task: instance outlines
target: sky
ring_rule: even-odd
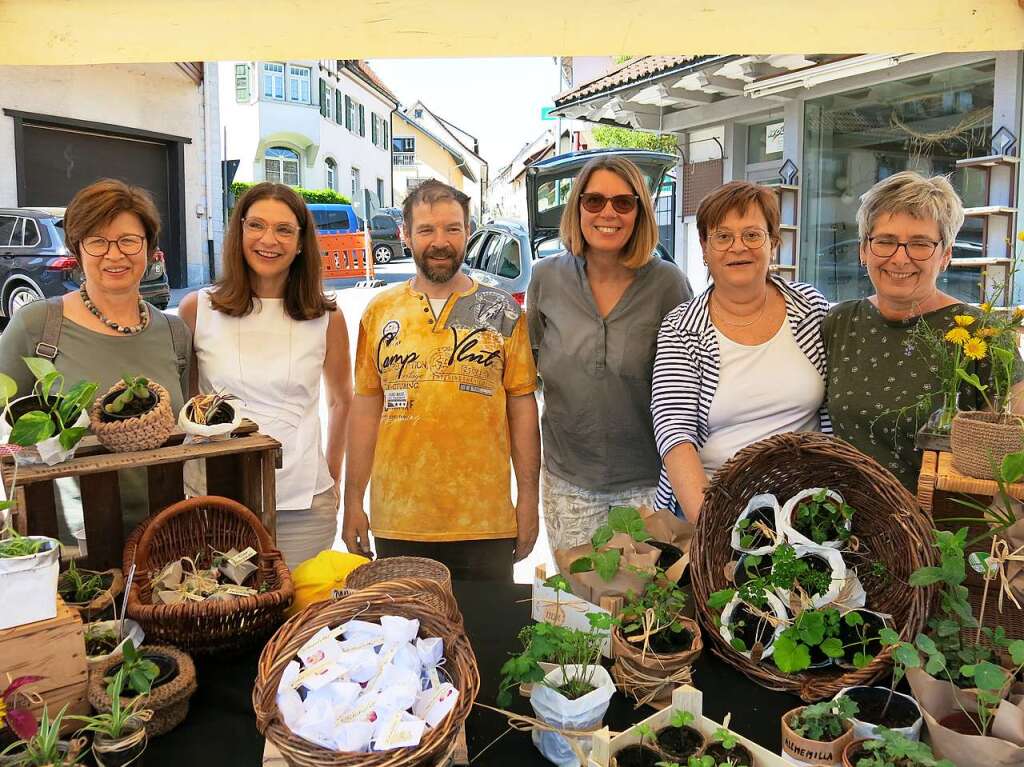
[[[439,59],[369,59],[370,66],[405,106],[421,99],[429,109],[479,139],[481,154],[491,167],[491,178],[527,143],[555,124],[540,120],[541,107],[553,105],[553,97],[558,91],[558,68],[553,57],[529,58]]]

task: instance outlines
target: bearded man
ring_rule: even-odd
[[[456,580],[511,580],[513,563],[529,555],[538,534],[540,440],[535,394],[536,374],[524,312],[508,292],[480,284],[461,271],[468,237],[469,197],[440,181],[426,180],[410,192],[403,205],[406,239],[416,264],[416,276],[375,296],[360,320],[355,369],[355,397],[350,410],[342,540],[350,552],[370,555],[369,533],[372,528],[377,556],[424,556],[446,563]],[[511,499],[510,461],[515,470],[516,502]],[[369,518],[363,508],[367,482],[370,486]]]

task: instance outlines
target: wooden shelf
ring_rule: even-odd
[[[799,192],[800,187],[796,185],[785,184],[781,183],[769,183],[764,185],[774,190],[784,191]]]
[[[1020,163],[1020,158],[1012,155],[992,155],[984,157],[968,158],[956,161],[957,168],[971,168],[994,167],[1000,165],[1014,165]]]
[[[998,205],[986,206],[967,208],[964,211],[965,216],[972,217],[984,216],[1001,215],[1012,217],[1016,214],[1017,209],[1013,207],[1002,206]]]

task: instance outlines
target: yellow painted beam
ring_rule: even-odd
[[[160,0],[0,0],[0,64],[70,64],[251,59],[563,55],[812,52],[830,53],[903,51],[922,52],[1024,49],[1024,0],[585,0]]]

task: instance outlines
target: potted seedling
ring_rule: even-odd
[[[926,744],[908,739],[901,733],[880,727],[877,739],[855,740],[848,744],[844,751],[842,764],[846,767],[957,767],[954,763],[946,759],[937,759]]]
[[[57,540],[43,536],[22,536],[9,526],[0,531],[0,606],[0,630],[37,621],[56,617],[56,596],[59,567],[60,545]]]
[[[892,730],[911,740],[919,739],[922,722],[921,711],[917,703],[912,697],[883,686],[855,686],[841,690],[837,697],[845,695],[857,705],[858,713],[850,719],[853,725],[853,738],[858,739],[878,737],[877,733],[884,729]]]
[[[112,606],[116,598],[123,590],[124,580],[120,570],[114,569],[100,572],[79,569],[73,560],[58,579],[58,592],[66,604],[79,612],[86,622],[96,619]]]
[[[7,746],[0,754],[0,763],[14,767],[69,767],[77,762],[84,743],[84,739],[75,739],[69,742],[60,740],[60,733],[68,707],[66,703],[60,710],[56,716],[51,719],[48,710],[44,708],[35,733],[27,738],[22,738]]]
[[[830,608],[819,610],[807,609],[799,613],[775,641],[772,660],[782,673],[795,673],[810,669],[818,670],[825,669],[832,665],[835,659],[842,657],[844,650],[842,642],[839,637],[841,619],[837,610]]]
[[[744,745],[740,743],[737,735],[728,729],[728,718],[722,727],[718,728],[712,733],[703,755],[712,757],[718,767],[755,767],[755,763],[750,752]]]
[[[699,629],[695,621],[684,616],[686,593],[666,577],[663,571],[658,571],[655,577],[645,585],[643,592],[637,595],[630,592],[624,605],[614,622],[612,642],[616,658],[625,658],[650,670],[662,670],[670,673],[683,665],[691,665],[700,653]]]
[[[100,713],[90,716],[70,716],[69,719],[80,721],[85,725],[78,731],[93,733],[92,753],[99,767],[123,767],[130,764],[139,764],[139,760],[147,745],[146,724],[152,716],[152,711],[146,708],[146,697],[140,695],[123,702],[121,696],[127,677],[123,666],[114,677],[108,690],[112,704],[110,712]]]
[[[645,723],[640,723],[633,728],[632,732],[640,738],[639,743],[624,747],[611,756],[610,767],[655,767],[661,760],[661,756],[658,751],[644,744],[645,739],[648,743],[653,743],[655,739],[655,734],[649,725]]]
[[[239,398],[231,394],[222,392],[218,392],[211,394],[199,394],[187,401],[178,415],[178,426],[195,441],[208,441],[226,439],[241,424],[242,411],[231,403]]]
[[[774,550],[780,541],[779,526],[779,518],[780,510],[777,498],[771,494],[760,494],[752,497],[734,525],[731,534],[731,545],[734,550],[748,554],[761,555],[767,554]]]
[[[612,507],[609,513],[609,521],[597,529],[591,538],[593,553],[574,559],[568,571],[573,574],[595,571],[605,581],[612,581],[619,571],[622,560],[622,548],[609,545],[617,534],[623,535],[638,543],[650,541],[644,522],[636,508],[624,507]]]
[[[763,580],[749,581],[738,589],[725,589],[712,593],[707,604],[713,610],[720,610],[720,634],[733,649],[749,658],[766,659],[774,653],[774,643],[786,627],[789,617],[787,610],[778,597],[764,588]]]
[[[165,388],[143,376],[124,376],[93,404],[90,421],[93,431],[104,446],[113,451],[148,450],[162,445],[173,430],[174,422],[169,393]]]
[[[24,361],[36,379],[31,394],[12,400],[17,390],[16,382],[8,376],[0,373],[0,400],[3,404],[3,416],[0,420],[0,440],[22,447],[15,455],[15,461],[22,464],[41,464],[54,465],[72,457],[79,442],[88,431],[88,410],[94,399],[98,384],[81,380],[65,392],[65,378],[48,359],[24,356]]]
[[[793,545],[779,545],[772,555],[772,580],[783,603],[794,610],[810,607],[821,608],[836,601],[847,582],[847,570],[842,555],[838,550],[819,546]]]
[[[851,719],[858,711],[856,704],[845,695],[835,699],[797,708],[786,713],[781,719],[783,754],[799,765],[815,764],[840,765],[844,748],[854,738]]]
[[[852,521],[855,510],[847,504],[838,492],[825,488],[811,488],[800,492],[784,504],[780,517],[780,525],[787,540],[794,544],[813,545],[839,549],[845,546],[851,535]]]
[[[681,710],[674,710],[670,719],[669,726],[663,728],[656,733],[657,745],[660,751],[668,758],[674,761],[683,761],[702,752],[706,745],[706,740],[703,734],[693,726],[695,719],[694,714],[689,711]]]
[[[862,608],[856,608],[843,613],[839,622],[838,630],[844,653],[835,659],[836,664],[844,668],[862,669],[872,662],[883,647],[881,632],[890,625],[891,620],[888,616]]]

